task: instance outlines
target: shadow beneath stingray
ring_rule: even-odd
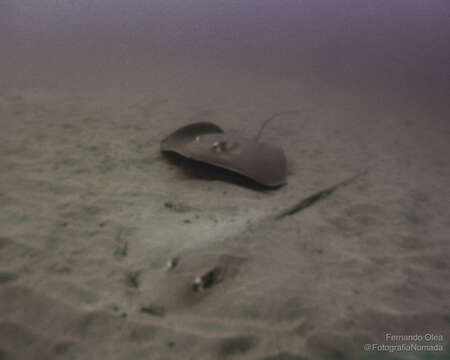
[[[276,187],[272,186],[270,187],[262,185],[243,175],[209,164],[200,161],[192,160],[172,152],[161,152],[163,157],[171,164],[180,168],[187,177],[194,178],[201,180],[212,181],[222,181],[247,188],[254,191],[263,192],[270,192],[278,189],[285,185],[281,185]]]

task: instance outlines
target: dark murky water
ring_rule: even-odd
[[[424,1],[420,0],[378,1],[254,1],[242,3],[231,1],[144,1],[140,0],[116,1],[85,0],[81,1],[6,1],[0,3],[0,38],[2,50],[1,67],[5,77],[13,81],[55,82],[63,86],[80,77],[115,77],[119,82],[134,72],[144,76],[156,65],[168,63],[213,64],[219,67],[258,74],[302,80],[305,76],[339,87],[354,86],[361,88],[379,88],[442,101],[449,95],[450,31],[450,4],[447,0]],[[60,71],[58,79],[49,79],[49,73]]]

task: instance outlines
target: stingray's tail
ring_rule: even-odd
[[[258,142],[261,136],[262,132],[267,125],[273,120],[278,117],[284,115],[296,114],[300,114],[301,113],[300,110],[286,110],[288,111],[283,111],[276,113],[272,115],[262,123],[258,132],[254,139],[255,142]]]
[[[323,190],[317,192],[301,200],[294,205],[282,211],[275,216],[275,220],[280,220],[287,216],[291,216],[299,212],[312,205],[318,201],[330,195],[338,189],[352,183],[362,176],[368,173],[370,169],[367,169],[345,180]]]

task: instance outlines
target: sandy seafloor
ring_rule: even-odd
[[[206,359],[311,360],[322,359],[449,359],[450,319],[450,190],[450,109],[443,96],[415,94],[411,88],[327,81],[306,74],[300,80],[187,61],[132,66],[109,64],[102,74],[82,65],[17,67],[10,61],[3,75],[0,101],[0,359]],[[277,190],[263,191],[221,178],[221,174],[197,174],[166,160],[159,152],[159,141],[180,126],[196,121],[211,121],[226,129],[252,138],[265,118],[276,112],[298,108],[301,114],[282,117],[266,128],[261,140],[283,147],[289,162],[288,184]],[[367,168],[369,173],[296,215],[275,222],[270,217],[299,200]],[[363,351],[364,344],[393,345],[419,342],[387,340],[386,335],[422,335],[422,345],[442,346],[442,351],[407,352]],[[191,290],[194,278],[218,266],[224,272],[220,282],[200,293]],[[179,260],[173,270],[166,267],[169,259]]]

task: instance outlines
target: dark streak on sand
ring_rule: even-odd
[[[120,245],[115,248],[114,255],[116,259],[120,259],[126,257],[128,253],[128,242],[126,241],[121,245]]]
[[[10,238],[6,237],[0,237],[0,249],[1,249],[7,246],[8,245],[12,244],[12,242]]]
[[[125,282],[128,286],[138,289],[140,285],[140,279],[141,272],[139,271],[130,271],[126,273]]]
[[[232,356],[242,355],[248,352],[253,348],[254,348],[257,343],[257,338],[250,336],[238,336],[234,337],[228,338],[221,340],[218,351],[219,358],[228,358]]]
[[[14,273],[10,272],[0,272],[0,285],[1,285],[13,282],[17,280],[18,279],[18,275]]]
[[[128,241],[123,239],[123,237],[124,229],[120,228],[122,229],[119,229],[116,236],[116,240],[117,246],[114,251],[114,255],[117,260],[121,259],[127,256],[128,254]]]
[[[259,359],[262,360],[309,360],[305,357],[300,355],[294,355],[287,352],[281,352],[275,355],[266,356],[266,357]]]
[[[140,312],[146,314],[159,317],[163,317],[166,313],[166,309],[162,306],[156,305],[150,305],[148,306],[143,306],[140,308]]]

